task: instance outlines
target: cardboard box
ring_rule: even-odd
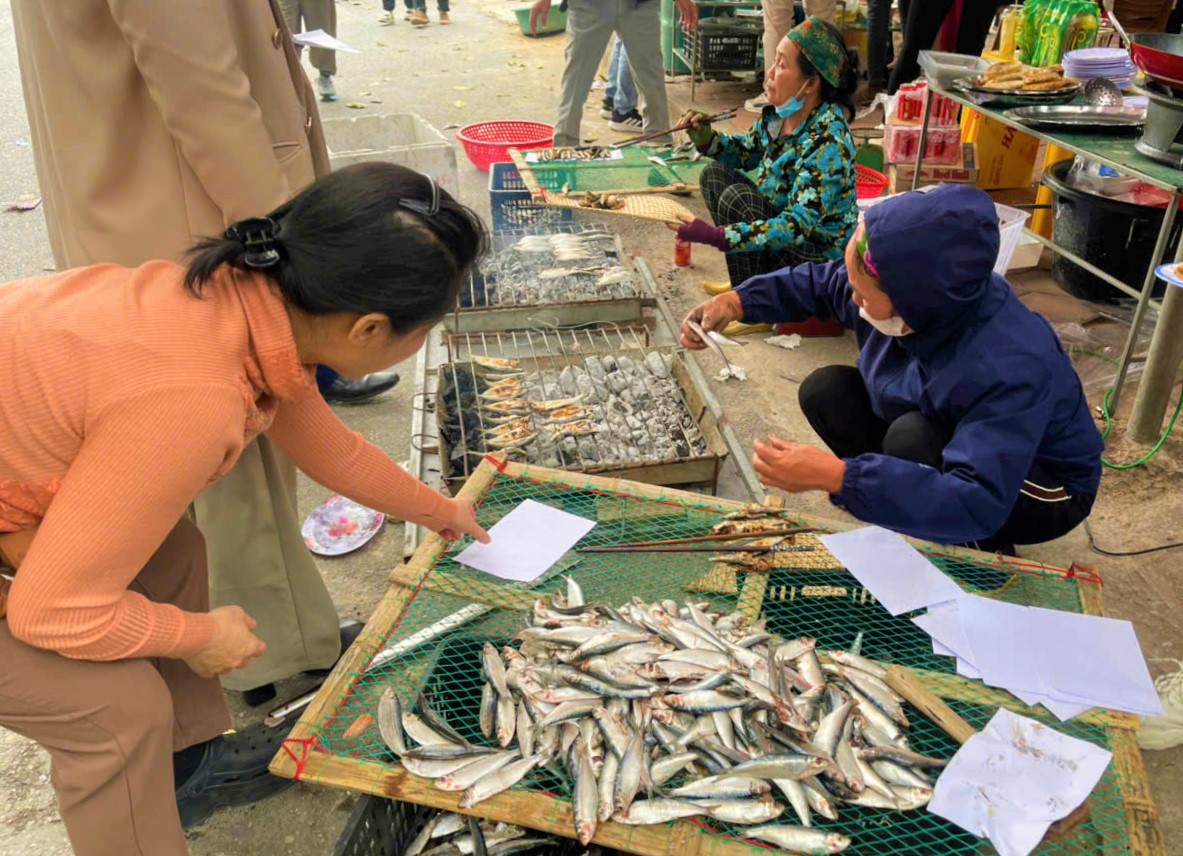
[[[975,140],[979,167],[978,186],[986,190],[1008,189],[1025,187],[1032,184],[1036,160],[1040,146],[1038,138],[1009,127],[985,115],[981,115]]]
[[[921,168],[920,186],[947,183],[978,184],[979,172],[976,148],[974,144],[966,143],[962,147],[962,158],[959,164],[946,165],[924,163]],[[896,193],[906,191],[911,189],[916,169],[914,164],[889,165],[887,174],[890,182],[888,193]]]

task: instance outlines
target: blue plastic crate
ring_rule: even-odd
[[[489,189],[493,228],[494,233],[572,221],[573,210],[545,206],[535,202],[513,163],[494,163],[490,168]]]

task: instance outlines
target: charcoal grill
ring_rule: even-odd
[[[558,469],[603,474],[658,485],[705,484],[713,491],[728,448],[702,389],[685,362],[685,356],[674,348],[655,346],[647,328],[607,325],[592,329],[581,329],[457,334],[446,337],[447,359],[440,367],[435,409],[443,481],[452,491],[458,490],[489,450],[482,441],[483,434],[501,417],[473,392],[484,372],[472,358],[476,356],[519,360],[522,372],[561,372],[565,369],[585,368],[589,357],[615,364],[622,359],[666,365],[678,399],[674,406],[685,409],[675,421],[665,407],[659,408],[669,424],[662,426],[648,398],[639,402],[635,419],[643,426],[628,439],[612,428],[563,445],[556,463],[553,446],[535,443],[510,451],[511,459],[534,464],[558,464]],[[640,383],[652,394],[663,382],[647,375],[644,381],[634,378],[630,392]],[[617,454],[625,440],[635,447],[629,455]],[[540,429],[543,417],[532,416]]]
[[[645,307],[656,301],[624,250],[620,237],[597,222],[554,223],[545,227],[504,232],[493,237],[494,259],[475,272],[459,296],[455,311],[445,318],[445,327],[450,332],[459,333],[575,326],[596,323],[639,324]],[[587,281],[560,279],[549,281],[530,279],[528,288],[507,276],[500,282],[496,269],[502,264],[508,265],[515,260],[521,262],[526,270],[532,261],[537,268],[543,264],[572,269],[602,265],[620,265],[630,275],[631,281],[615,285],[613,295],[595,286],[595,277],[586,277]],[[537,259],[512,249],[526,235],[550,236],[560,234],[585,235],[595,257],[588,262],[556,262],[546,254],[540,254]]]

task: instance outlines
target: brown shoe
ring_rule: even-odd
[[[442,25],[448,25],[452,23],[452,21],[448,12],[440,12],[440,18],[439,23]]]
[[[413,14],[410,20],[411,25],[417,27],[425,26],[429,24],[429,19],[425,11],[421,10],[416,10]]]

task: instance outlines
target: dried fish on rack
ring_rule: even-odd
[[[902,701],[887,684],[880,666],[848,651],[819,652],[812,638],[777,638],[741,613],[712,613],[706,604],[634,601],[616,607],[588,602],[578,584],[568,577],[567,595],[538,600],[526,616],[526,625],[502,651],[486,642],[480,656],[484,683],[480,719],[483,736],[501,748],[458,741],[421,700],[422,717],[402,712],[391,690],[383,697],[378,714],[380,734],[407,769],[449,790],[467,785],[461,805],[468,808],[510,788],[542,766],[572,782],[576,838],[587,845],[601,820],[644,826],[692,816],[748,828],[738,834],[799,853],[835,854],[850,846],[848,836],[812,827],[814,814],[837,820],[841,805],[905,812],[923,807],[933,795],[931,772],[947,763],[910,750]],[[409,749],[402,732],[421,746]],[[797,823],[782,821],[789,807]]]

